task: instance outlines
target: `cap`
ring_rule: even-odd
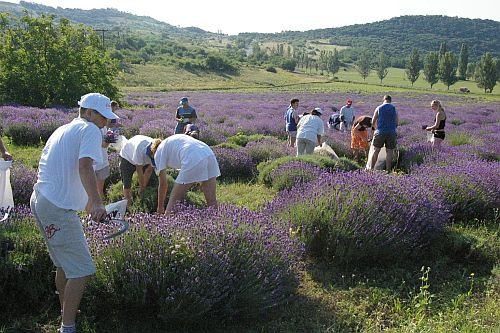
[[[182,104],[180,105],[188,103],[188,98],[186,97],[182,97],[179,102],[179,104]]]
[[[322,112],[323,112],[321,108],[314,108],[314,112],[315,111],[320,114],[322,114]]]
[[[347,105],[352,105],[352,100],[350,99],[349,98],[346,102]]]
[[[108,119],[120,119],[116,114],[112,112],[111,104],[111,100],[106,96],[99,93],[88,93],[90,94],[83,95],[78,103],[79,107],[96,110],[98,112],[104,117]]]
[[[200,131],[198,127],[194,124],[189,124],[185,126],[185,128],[184,133],[187,134],[190,132],[198,132]]]

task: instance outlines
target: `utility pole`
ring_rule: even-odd
[[[99,32],[103,33],[102,34],[102,48],[105,49],[105,32],[110,31],[107,29],[94,29],[94,31]]]

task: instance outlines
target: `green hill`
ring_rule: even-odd
[[[462,43],[468,44],[470,61],[477,61],[485,52],[489,52],[495,57],[500,58],[500,22],[490,20],[472,19],[434,15],[435,16],[402,16],[379,22],[364,24],[356,24],[337,28],[319,29],[304,31],[287,31],[280,33],[267,34],[253,33],[243,33],[233,36],[223,36],[230,42],[246,41],[247,46],[252,42],[257,41],[261,42],[270,41],[293,44],[304,44],[316,40],[328,44],[353,48],[366,48],[375,54],[382,50],[392,57],[401,58],[408,56],[413,48],[417,48],[422,52],[437,51],[441,42],[446,42],[449,50],[458,54]],[[39,15],[43,13],[66,17],[73,22],[89,25],[96,29],[125,34],[148,35],[145,39],[152,39],[151,32],[156,38],[194,41],[209,40],[222,36],[195,27],[181,28],[148,17],[135,15],[113,9],[98,9],[90,10],[57,8],[21,1],[19,5],[0,1],[0,10],[10,12],[19,15],[25,10],[33,14]]]

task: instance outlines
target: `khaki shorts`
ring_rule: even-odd
[[[288,136],[294,138],[296,138],[297,134],[297,131],[287,131]]]
[[[182,184],[187,184],[206,181],[212,178],[220,176],[220,172],[217,160],[213,155],[202,160],[198,164],[187,170],[181,169],[178,175],[175,180],[175,183]]]
[[[62,209],[54,205],[35,189],[31,197],[30,206],[47,245],[50,257],[56,267],[61,268],[64,272],[67,279],[78,278],[92,275],[96,272],[96,268],[91,256],[87,241],[84,234],[82,225],[79,217],[75,211],[67,209]]]
[[[372,145],[377,148],[382,148],[385,144],[386,149],[395,149],[396,147],[396,141],[397,135],[396,133],[386,134],[375,133],[373,138],[372,141]]]

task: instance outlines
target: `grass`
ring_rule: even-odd
[[[19,146],[12,144],[8,137],[4,136],[2,140],[5,145],[7,149],[11,154],[15,160],[22,162],[24,165],[33,167],[37,169],[39,160],[43,147],[42,145],[36,146]]]
[[[365,93],[385,93],[389,91],[405,91],[411,93],[446,93],[464,95],[458,91],[459,87],[467,86],[472,92],[467,94],[471,97],[492,100],[498,100],[500,93],[500,88],[496,87],[492,94],[486,94],[472,81],[459,81],[448,88],[440,82],[434,85],[432,90],[422,74],[413,86],[406,78],[404,69],[390,68],[387,76],[381,83],[373,70],[365,81],[353,67],[343,68],[332,77],[313,70],[311,74],[299,68],[293,73],[278,69],[276,74],[268,72],[263,68],[243,67],[239,75],[224,75],[190,72],[171,66],[149,65],[133,65],[131,73],[121,73],[117,78],[117,84],[122,88],[122,92],[153,91],[223,90],[235,90],[256,91],[264,89],[269,90],[302,91],[335,91]]]

